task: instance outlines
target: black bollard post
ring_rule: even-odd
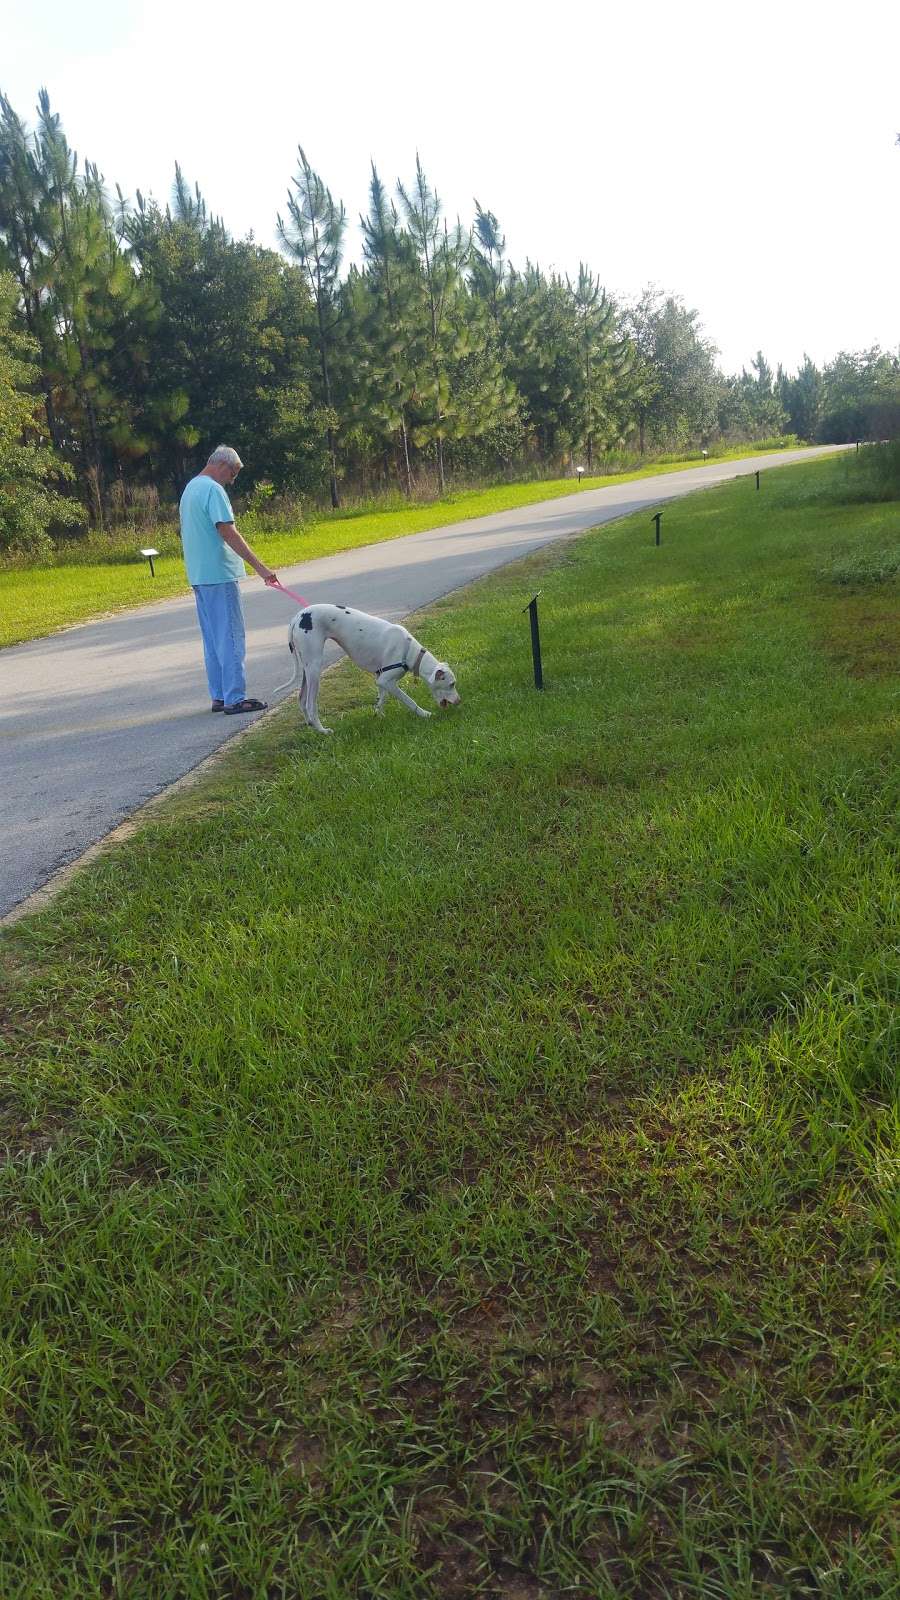
[[[756,486],[757,492],[760,488],[760,473],[758,469],[755,474],[756,478]]]
[[[539,690],[543,688],[542,666],[538,623],[537,604],[538,597],[542,591],[538,591],[524,610],[528,610],[530,617],[531,638],[535,687]]]
[[[661,543],[660,526],[662,512],[656,512],[652,519],[655,524],[655,542],[658,547]]]

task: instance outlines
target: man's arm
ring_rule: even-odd
[[[216,528],[223,541],[243,559],[250,564],[260,577],[267,583],[276,582],[276,574],[260,560],[238,531],[234,523],[216,522]]]

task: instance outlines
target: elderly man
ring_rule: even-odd
[[[232,715],[266,709],[266,702],[245,696],[245,632],[238,580],[245,576],[245,560],[269,586],[277,582],[276,575],[261,561],[236,529],[233,510],[225,489],[234,482],[243,465],[235,449],[221,445],[212,452],[204,469],[187,484],[180,501],[181,534],[186,571],[194,591],[202,638],[212,711]]]

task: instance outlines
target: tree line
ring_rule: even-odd
[[[867,437],[895,430],[900,410],[900,360],[879,350],[840,355],[821,371],[807,358],[797,374],[771,369],[761,352],[748,372],[724,377],[697,315],[679,297],[650,286],[632,303],[616,303],[586,263],[574,278],[533,265],[513,266],[497,216],[475,200],[473,225],[450,224],[422,163],[390,192],[372,164],[367,214],[361,218],[362,262],[348,265],[348,216],[302,150],[277,227],[280,252],[231,235],[177,166],[170,203],[110,191],[94,163],[80,163],[44,90],[32,130],[0,94],[0,549],[36,550],[60,527],[103,526],[136,485],[152,484],[172,500],[215,443],[232,442],[247,461],[246,482],[327,497],[337,507],[344,485],[371,491],[390,485],[411,494],[424,477],[442,493],[453,474],[485,477],[564,469],[578,459],[589,472],[612,451],[672,450],[793,433],[807,440]]]

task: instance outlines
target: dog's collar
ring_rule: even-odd
[[[411,670],[414,676],[419,676],[419,668],[426,652],[425,647],[420,647],[415,662],[410,666],[405,660],[395,663],[386,665],[375,672],[376,677],[388,671],[398,670],[403,674]]]

